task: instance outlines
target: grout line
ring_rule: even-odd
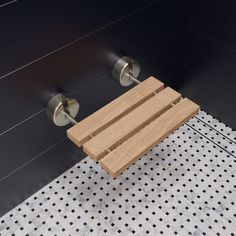
[[[68,138],[66,137],[56,143],[52,145],[46,149],[35,156],[30,160],[25,163],[17,168],[13,171],[9,173],[0,179],[0,182],[4,181],[7,178],[16,172],[29,164],[33,161],[35,160],[47,152],[52,149],[56,146],[60,144],[66,140]]]
[[[192,127],[192,126],[187,123],[185,123],[185,124],[199,134],[205,138],[209,141],[214,144],[227,153],[235,158],[236,158],[236,156],[234,155],[230,152],[216,143],[210,139],[205,135],[200,132],[196,129]]]
[[[236,50],[233,48],[222,42],[217,40],[206,34],[192,27],[188,26],[187,29],[195,33],[196,34],[200,35],[208,39],[209,40],[210,40],[219,45],[235,53],[236,53]]]
[[[207,123],[196,116],[193,117],[195,118],[203,123],[215,131],[220,134],[224,137],[231,141],[232,143],[236,144],[236,142],[225,135],[220,131],[219,131],[213,127],[211,126]]]
[[[115,20],[111,21],[111,22],[104,25],[105,26],[100,27],[93,31],[89,33],[85,34],[85,35],[70,42],[61,47],[58,48],[36,59],[6,74],[2,76],[0,76],[0,80],[5,78],[12,74],[33,64],[47,57],[56,53],[69,46],[74,44],[79,41],[88,37],[110,26],[113,24],[118,22],[146,8],[147,7],[152,5],[161,0],[155,0],[143,6],[138,8],[135,10],[120,17]]]
[[[1,136],[9,132],[15,128],[29,120],[34,117],[41,113],[46,109],[44,108],[39,111],[35,113],[27,118],[16,124],[12,126],[6,130],[0,133],[0,137]]]
[[[10,1],[1,5],[0,6],[1,9],[3,7],[9,5],[18,1],[19,0],[14,0]]]

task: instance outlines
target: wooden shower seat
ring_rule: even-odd
[[[140,84],[136,86],[77,124],[71,128],[67,130],[67,135],[74,143],[80,147],[82,146],[85,153],[95,160],[100,162],[101,166],[113,177],[117,176],[138,159],[159,143],[198,112],[199,106],[193,102],[186,98],[182,99],[179,93],[168,87],[164,88],[164,84],[152,76]]]

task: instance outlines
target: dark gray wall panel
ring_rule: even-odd
[[[83,0],[79,1],[75,0],[67,1],[63,0],[55,1],[39,1],[21,0],[0,9],[0,17],[1,39],[0,49],[1,53],[0,64],[0,78],[20,67],[50,53],[55,50],[74,40],[76,40],[121,17],[151,1],[140,0],[124,1],[126,0],[114,1],[105,0],[99,1],[87,1]]]
[[[181,13],[181,5],[174,1],[160,1],[153,5],[146,8],[146,14],[142,11],[136,13],[133,17],[125,19],[122,21],[115,24],[111,28],[100,31],[98,35],[99,39],[104,40],[107,45],[115,51],[118,49],[126,54],[131,55],[139,61],[142,66],[142,71],[150,74],[159,75],[163,77],[171,72],[175,63],[176,65],[178,46],[180,38],[179,38],[183,21]]]
[[[235,87],[236,83],[235,79],[236,73],[235,60],[236,62],[236,54],[229,50],[216,44],[201,36],[197,35],[191,31],[185,32],[188,40],[188,52],[185,60],[187,65],[191,68],[188,75],[188,83],[184,88],[184,93],[189,97],[193,99],[199,103],[203,109],[207,111],[233,128],[236,128],[236,110],[232,104],[236,99]]]
[[[235,67],[236,55],[236,51],[234,48],[236,45],[236,30],[235,32],[236,19],[234,11],[236,5],[235,1],[226,1],[222,2],[210,1],[203,1],[186,1],[185,8],[188,14],[185,32],[183,35],[183,52],[181,60],[186,67],[188,67],[188,74],[186,78],[186,83],[183,89],[184,93],[191,98],[195,99],[199,103],[203,109],[207,111],[225,123],[233,128],[236,128],[236,110],[233,104],[236,100],[235,85],[236,87],[236,71]]]
[[[236,2],[233,0],[221,1],[207,0],[209,1],[199,0],[197,1],[186,1],[186,13],[189,15],[188,20],[188,26],[200,31],[230,47],[236,49],[236,33],[235,29],[236,21],[236,16],[235,12],[236,6]]]

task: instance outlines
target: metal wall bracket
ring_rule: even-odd
[[[129,86],[134,83],[139,84],[140,82],[137,78],[140,72],[140,66],[137,61],[129,57],[125,56],[119,59],[118,59],[114,66],[113,65],[112,76],[113,78],[119,81],[122,86]]]
[[[75,118],[79,110],[79,104],[77,100],[72,98],[67,98],[64,94],[60,93],[52,97],[49,101],[46,108],[46,113],[49,118],[55,125],[60,126],[64,126],[69,124],[70,123],[75,124],[78,122],[73,118]]]

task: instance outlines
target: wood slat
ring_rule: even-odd
[[[142,104],[108,127],[102,131],[96,136],[87,142],[83,146],[83,150],[91,157],[96,160],[98,160],[107,153],[106,149],[112,149],[119,145],[157,117],[159,115],[164,112],[171,107],[171,103],[174,103],[180,100],[181,96],[179,93],[168,87],[163,90]]]
[[[134,162],[159,143],[194,115],[196,114],[199,109],[199,106],[187,99],[183,99],[182,101],[173,107],[144,128],[114,150],[103,158],[102,158],[100,162],[103,168],[110,174],[114,177],[118,176],[121,173],[129,166]]]
[[[140,84],[136,86],[127,92],[111,102],[85,119],[78,123],[78,124],[67,130],[67,135],[73,142],[79,146],[83,145],[89,138],[90,134],[96,134],[130,111],[139,105],[152,96],[153,92],[163,90],[163,83],[153,77],[150,77]]]

